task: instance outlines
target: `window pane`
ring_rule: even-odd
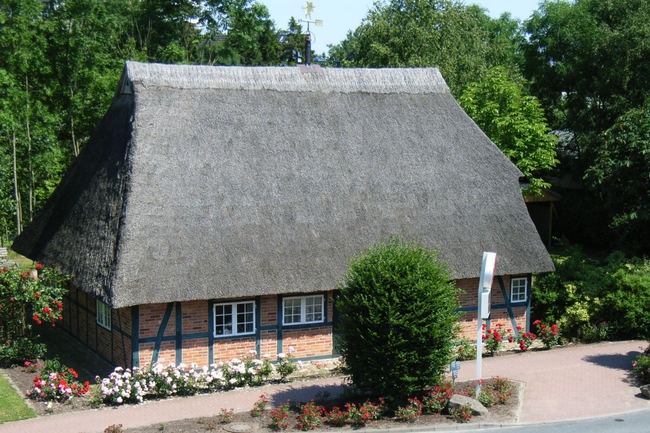
[[[252,333],[254,330],[254,305],[251,301],[250,303],[242,303],[237,305],[237,334]]]
[[[215,335],[228,335],[232,334],[232,305],[228,304],[215,305]]]
[[[284,299],[284,323],[301,323],[301,299]]]
[[[306,309],[305,320],[307,322],[313,322],[322,321],[323,299],[322,295],[315,297],[311,297],[305,298],[305,311]]]

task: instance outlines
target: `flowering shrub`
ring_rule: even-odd
[[[638,355],[632,365],[633,369],[632,372],[635,378],[639,380],[642,384],[650,384],[650,346],[648,346],[641,355]]]
[[[490,329],[486,329],[486,325],[483,324],[484,335],[483,333],[483,341],[487,354],[492,356],[499,351],[502,345],[503,341],[502,334],[502,330],[503,324],[497,323],[495,328]]]
[[[398,421],[407,422],[414,422],[418,417],[422,415],[422,408],[423,404],[419,401],[417,397],[413,397],[408,399],[408,403],[405,407],[399,406],[395,412],[395,416]]]
[[[261,394],[258,399],[254,404],[253,408],[250,412],[251,416],[255,417],[259,417],[263,415],[268,409],[269,401],[266,394]]]
[[[251,350],[240,359],[235,358],[223,365],[224,369],[224,375],[229,387],[254,386],[259,386],[272,374],[272,367],[268,357],[263,360],[257,358],[257,351]],[[286,361],[290,364],[290,359]]]
[[[532,323],[537,327],[537,335],[547,349],[548,349],[559,344],[561,336],[557,325],[553,324],[549,326],[540,320],[536,320]]]
[[[289,425],[288,416],[290,409],[290,402],[278,405],[278,406],[270,412],[271,421],[270,428],[274,430],[279,431],[287,429]]]
[[[537,339],[537,335],[531,332],[526,332],[524,333],[520,333],[516,340],[519,344],[520,350],[525,352],[529,349],[533,342]]]
[[[329,425],[338,427],[342,426],[347,422],[348,418],[348,411],[341,411],[339,407],[335,406],[328,412],[325,412],[324,416],[325,416],[326,421]]]
[[[298,426],[302,431],[312,430],[322,424],[321,413],[323,412],[324,408],[315,404],[313,398],[310,402],[300,406],[300,413],[298,416]]]
[[[231,423],[234,419],[234,408],[227,409],[225,408],[221,408],[219,415],[220,420],[222,424],[226,424]]]
[[[291,345],[289,349],[288,353],[277,353],[277,363],[275,367],[276,372],[279,374],[281,381],[285,381],[287,377],[296,371],[298,367],[295,363],[292,362],[294,349]]]
[[[86,394],[89,390],[90,385],[88,381],[82,384],[77,381],[78,375],[74,369],[63,367],[62,371],[55,372],[51,372],[35,376],[33,380],[34,386],[31,390],[26,390],[25,394],[32,399],[51,402],[64,402],[69,400],[73,397]]]
[[[447,405],[454,393],[453,388],[451,383],[445,383],[441,385],[437,385],[426,393],[423,397],[422,401],[423,405],[423,412],[431,414],[436,413],[438,414],[442,412]]]
[[[63,287],[66,278],[53,270],[45,269],[38,263],[35,270],[25,271],[18,268],[11,268],[5,267],[0,270],[0,321],[3,325],[0,329],[0,340],[6,344],[0,344],[0,364],[9,365],[39,358],[43,356],[46,350],[44,345],[34,343],[33,327],[38,325],[49,324],[54,327],[57,322],[62,320],[63,305],[61,301],[63,295],[66,291]]]
[[[158,363],[146,368],[125,369],[118,367],[105,379],[96,378],[100,385],[102,400],[108,404],[139,403],[147,396],[156,397],[174,395],[191,395],[201,392],[208,392],[246,386],[258,386],[268,379],[272,372],[272,366],[266,354],[264,360],[256,359],[257,352],[251,351],[240,359],[235,358],[226,363],[220,362],[199,369],[197,364],[188,365],[182,364],[177,365],[171,364],[166,365]]]
[[[457,344],[454,351],[454,355],[456,360],[460,361],[471,360],[476,359],[477,355],[476,350],[476,346],[473,345],[469,339],[463,338]]]
[[[505,404],[510,400],[511,393],[513,386],[511,382],[505,378],[497,377],[492,380],[487,389],[492,391],[496,399],[496,404]]]
[[[104,429],[104,433],[122,433],[123,431],[123,425],[121,424],[114,424]]]
[[[480,394],[478,400],[484,407],[488,408],[493,406],[497,401],[497,397],[492,389],[484,389]]]
[[[470,421],[472,417],[472,413],[470,403],[463,405],[456,408],[452,408],[449,410],[450,414],[455,421],[461,423],[465,423]]]

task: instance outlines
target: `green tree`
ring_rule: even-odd
[[[345,359],[345,371],[359,390],[394,399],[405,398],[440,381],[451,357],[457,318],[458,296],[445,265],[438,260],[436,253],[419,246],[393,237],[388,243],[376,245],[353,260],[344,283],[339,287],[340,293],[336,300],[339,322],[337,329],[339,337],[338,346]]]
[[[267,7],[255,1],[247,0],[208,0],[204,22],[208,31],[208,40],[213,42],[207,45],[214,55],[207,57],[215,59],[216,63],[230,65],[248,65],[253,66],[278,64],[280,56],[280,46],[279,35],[269,14]]]
[[[616,202],[601,197],[613,196],[611,187],[602,182],[584,182],[587,173],[592,173],[592,179],[599,179],[596,174],[611,143],[606,137],[612,135],[612,128],[620,117],[632,110],[641,108],[650,94],[650,63],[644,60],[650,57],[650,3],[644,0],[578,0],[572,1],[545,1],[525,24],[527,39],[523,47],[525,61],[524,74],[531,83],[531,93],[538,97],[544,108],[551,127],[564,132],[565,139],[560,142],[559,153],[561,176],[571,178],[588,193],[589,199],[584,202],[594,208],[582,208],[583,221],[577,221],[575,232],[582,226],[589,225],[592,214],[597,216],[600,207],[607,206],[606,212],[611,216],[604,227],[594,227],[590,232],[608,232],[608,226],[619,224],[615,219],[620,210],[608,207]],[[627,210],[621,213],[631,216],[645,198],[641,195],[624,205]],[[634,174],[639,178],[647,178],[650,168]],[[621,195],[629,196],[622,190]]]
[[[551,169],[557,164],[556,149],[557,137],[550,132],[544,116],[544,111],[536,97],[523,95],[522,86],[510,78],[505,68],[497,67],[490,70],[483,80],[471,84],[459,99],[459,103],[469,115],[504,153],[524,174],[529,184],[525,193],[539,194],[542,188],[547,188],[551,185],[540,177],[540,173]]]
[[[67,0],[57,5],[55,9],[48,13],[48,19],[51,23],[48,44],[48,54],[54,73],[51,85],[54,90],[53,101],[57,112],[62,115],[62,124],[59,130],[60,151],[67,158],[63,168],[78,154],[94,128],[107,109],[113,96],[125,59],[135,59],[130,52],[123,47],[129,37],[126,31],[132,21],[127,14],[128,10],[123,1],[83,0]]]
[[[280,63],[287,65],[296,65],[304,57],[305,45],[305,35],[302,31],[302,26],[296,21],[294,17],[291,17],[288,23],[287,29],[279,32],[281,45],[280,58]]]
[[[613,126],[603,133],[603,145],[598,149],[594,163],[587,171],[587,179],[599,192],[604,207],[610,211],[610,227],[613,231],[613,240],[620,248],[645,253],[650,252],[648,241],[650,237],[650,98],[642,107],[630,110],[616,120]]]
[[[51,66],[46,55],[47,41],[46,36],[49,24],[44,15],[44,5],[40,0],[4,1],[0,2],[0,46],[4,55],[0,59],[0,138],[5,145],[1,149],[5,156],[4,161],[11,161],[11,170],[5,170],[3,174],[11,173],[12,179],[15,216],[15,231],[19,234],[24,223],[30,221],[38,206],[36,201],[45,195],[39,184],[39,178],[48,175],[48,165],[38,165],[37,161],[44,161],[44,157],[48,156],[56,160],[56,154],[47,154],[51,149],[50,145],[55,139],[55,129],[59,118],[51,108],[50,101],[52,93],[51,84]]]
[[[491,66],[515,61],[515,48],[519,39],[518,23],[506,16],[494,21],[479,6],[466,6],[461,2],[449,0],[392,0],[386,3],[376,3],[361,24],[338,45],[330,48],[330,60],[343,66],[366,67],[422,67],[437,66],[454,94],[459,96],[466,86],[486,73]],[[513,68],[517,65],[504,65]]]

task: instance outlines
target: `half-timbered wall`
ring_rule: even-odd
[[[71,286],[67,294],[63,299],[63,320],[60,326],[67,332],[111,364],[128,367],[132,367],[132,313],[130,308],[112,309],[111,314],[111,321],[112,325],[110,331],[97,324],[96,299],[75,286]]]
[[[68,332],[112,364],[126,367],[143,366],[156,362],[179,364],[195,363],[202,366],[239,357],[253,350],[262,356],[267,354],[274,360],[279,352],[287,352],[290,346],[294,348],[294,358],[303,360],[327,358],[335,355],[333,329],[335,318],[333,303],[334,292],[321,293],[325,298],[323,322],[298,325],[282,325],[283,295],[274,295],[236,300],[206,300],[143,305],[111,310],[111,331],[97,324],[96,299],[73,286],[64,300],[64,319],[62,326]],[[524,275],[516,278],[527,278],[526,301],[512,302],[510,292],[511,276],[496,277],[492,286],[491,317],[487,322],[489,327],[495,323],[503,323],[505,327],[515,329],[519,326],[528,331],[531,277]],[[246,301],[255,301],[255,332],[249,335],[221,337],[214,335],[214,303]],[[477,334],[477,316],[478,278],[457,281],[456,285],[461,291],[460,323],[463,336],[475,341]]]

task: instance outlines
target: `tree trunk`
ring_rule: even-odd
[[[27,147],[28,152],[27,157],[29,178],[28,199],[29,221],[33,220],[35,194],[34,193],[34,174],[31,157],[31,142],[30,119],[29,84],[28,77],[25,77],[26,108],[26,136],[28,148]]]
[[[14,194],[16,205],[16,234],[19,235],[22,231],[22,212],[21,210],[22,206],[18,184],[17,162],[16,149],[16,136],[15,127],[12,127],[12,143],[13,165]]]

